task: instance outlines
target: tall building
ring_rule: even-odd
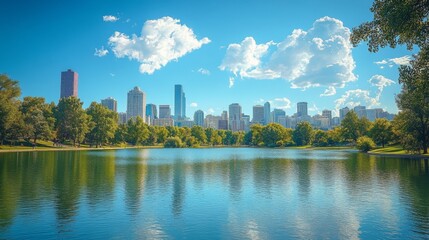
[[[367,117],[366,111],[366,107],[364,106],[357,106],[355,107],[354,107],[353,111],[356,113],[359,118]]]
[[[250,130],[250,116],[248,115],[242,114],[241,129],[242,130],[246,131],[246,132]]]
[[[112,111],[117,112],[117,101],[111,97],[107,97],[109,98],[103,99],[101,100],[101,104]]]
[[[78,97],[78,73],[73,71],[70,69],[66,70],[68,71],[61,72],[61,85],[60,98],[64,98],[72,96],[77,97]]]
[[[345,107],[339,110],[340,119],[340,123],[341,123],[346,115],[350,110],[348,107]]]
[[[260,105],[256,105],[254,106],[253,107],[253,116],[252,123],[256,123],[263,124],[264,122],[264,106]]]
[[[122,112],[118,113],[118,123],[121,124],[125,124],[127,121],[127,114],[125,112]]]
[[[220,116],[216,116],[209,114],[205,117],[204,124],[204,125],[207,129],[208,128],[218,129],[219,125],[219,120],[220,122],[221,118]]]
[[[227,111],[223,111],[221,115],[221,120],[228,120],[228,112]]]
[[[298,102],[297,105],[297,117],[308,116],[308,111],[307,102]]]
[[[285,111],[284,111],[280,109],[275,109],[272,111],[272,115],[271,117],[272,121],[276,123],[280,123],[279,118],[280,117],[284,117],[286,116]]]
[[[242,110],[241,106],[237,103],[234,103],[229,105],[229,126],[230,130],[234,131],[238,131],[243,130],[241,120],[242,122]]]
[[[170,105],[159,105],[159,118],[162,119],[171,118],[171,112]]]
[[[194,121],[195,125],[202,126],[204,126],[204,112],[201,110],[197,110],[194,114]]]
[[[145,121],[145,115],[146,97],[144,92],[140,90],[140,88],[136,86],[136,87],[128,92],[127,103],[127,120],[139,116]]]
[[[154,104],[146,104],[146,116],[151,119],[155,119],[158,118],[157,110],[157,106]]]
[[[328,117],[328,126],[329,128],[332,124],[331,125],[332,117],[332,111],[330,110],[323,110],[322,112],[322,116],[326,117],[327,119]]]
[[[271,103],[267,102],[264,105],[264,124],[269,124],[271,121],[271,115],[270,104]]]
[[[178,84],[176,84],[175,87],[175,93],[174,97],[175,101],[174,110],[174,115],[175,119],[179,120],[187,118],[186,117],[186,99],[184,91],[183,93],[183,89],[182,85]]]

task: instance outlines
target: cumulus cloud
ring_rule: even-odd
[[[196,102],[192,102],[190,105],[190,107],[194,107],[192,108],[198,107],[198,104]]]
[[[326,94],[330,94],[334,92],[337,87],[342,88],[348,83],[357,79],[353,72],[355,64],[352,54],[352,46],[349,40],[350,34],[350,29],[344,26],[340,20],[328,17],[324,17],[315,21],[312,27],[307,31],[300,29],[296,29],[283,41],[276,43],[272,41],[261,44],[257,44],[253,37],[247,37],[240,43],[234,43],[229,45],[222,63],[219,67],[222,70],[227,70],[243,78],[268,79],[274,79],[281,78],[289,81],[293,88],[305,88],[322,86],[328,88]]]
[[[363,105],[370,107],[368,108],[374,107],[380,105],[378,101],[378,98],[370,96],[370,92],[368,90],[356,89],[354,90],[349,90],[344,93],[341,97],[336,100],[335,101],[336,110],[337,110],[342,107],[347,106],[350,108],[352,108],[356,106]]]
[[[388,65],[389,67],[393,67],[395,63],[395,65],[409,65],[409,64],[411,60],[411,56],[407,55],[403,56],[398,58],[384,59],[380,61],[374,62],[375,64],[380,65],[380,68],[383,69],[384,67],[384,65]]]
[[[198,40],[192,29],[184,25],[180,24],[180,20],[169,17],[164,17],[156,20],[149,20],[144,23],[140,36],[135,35],[129,36],[120,32],[115,32],[109,39],[109,43],[116,57],[120,58],[127,57],[132,60],[137,60],[140,64],[140,72],[150,74],[166,65],[170,61],[177,60],[181,57],[199,48],[203,45],[211,41],[206,37]]]
[[[234,84],[235,79],[232,77],[230,77],[229,80],[229,88],[232,88]]]
[[[101,48],[102,49],[99,49],[95,48],[95,51],[94,56],[102,57],[108,54],[109,52],[106,48],[105,50],[103,45]]]
[[[216,111],[212,108],[210,108],[204,113],[209,114],[214,114],[215,112]]]
[[[108,22],[115,22],[119,20],[119,18],[115,16],[111,15],[106,15],[104,16],[103,17],[103,21]]]
[[[331,96],[336,94],[336,90],[335,87],[331,86],[329,86],[328,89],[326,89],[324,93],[320,94],[320,96]]]
[[[210,71],[206,69],[202,68],[198,69],[197,72],[201,73],[203,75],[210,75]]]
[[[378,89],[376,99],[377,97],[377,101],[380,98],[381,94],[383,91],[384,87],[389,86],[392,84],[396,83],[395,82],[381,75],[374,75],[367,81],[373,86],[377,87]]]

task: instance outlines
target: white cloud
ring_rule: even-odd
[[[396,58],[386,59],[384,59],[380,61],[374,62],[377,65],[381,65],[380,68],[382,69],[385,67],[382,65],[389,65],[387,66],[392,67],[395,65],[393,64],[400,65],[409,65],[409,64],[411,60],[411,56],[407,55],[404,56]]]
[[[120,32],[115,32],[109,39],[109,43],[116,57],[120,58],[127,57],[133,60],[137,60],[140,64],[140,72],[150,74],[166,65],[169,62],[175,60],[193,51],[210,42],[208,38],[197,39],[192,29],[180,24],[180,20],[169,17],[164,17],[159,19],[146,21],[142,27],[141,36],[134,35],[130,36]]]
[[[232,88],[234,84],[235,79],[233,77],[229,77],[229,88]]]
[[[206,114],[214,114],[215,112],[213,108],[209,108],[206,112]]]
[[[309,112],[314,112],[318,114],[322,113],[321,112],[318,107],[317,107],[315,103],[313,103],[312,106],[311,105],[308,109]]]
[[[192,102],[190,105],[190,107],[194,107],[192,108],[198,107],[198,104],[196,102]]]
[[[272,100],[267,101],[270,102],[271,108],[284,109],[282,110],[290,109],[291,107],[291,102],[288,98],[284,97],[280,98],[275,98]]]
[[[103,45],[101,48],[102,49],[99,49],[95,48],[95,51],[94,56],[102,57],[108,54],[109,52],[106,48],[105,50]]]
[[[106,15],[104,16],[103,17],[103,21],[108,22],[115,22],[119,20],[119,18],[115,16],[111,15]]]
[[[336,90],[335,87],[331,86],[329,86],[328,89],[327,88],[323,94],[320,94],[320,96],[331,96],[336,94]]]
[[[376,98],[370,96],[370,92],[368,90],[356,89],[354,90],[349,90],[344,93],[341,97],[336,100],[335,101],[335,106],[336,110],[341,109],[339,108],[347,106],[351,108],[352,108],[359,105],[364,105],[370,108],[373,107],[380,105],[379,101],[378,103],[378,98],[374,97]]]
[[[384,87],[389,86],[392,84],[396,83],[395,82],[381,75],[373,75],[368,81],[372,86],[376,86],[378,89],[376,98],[378,101],[380,97],[382,92],[383,92]]]
[[[229,45],[222,63],[219,68],[223,70],[231,71],[234,75],[239,75],[243,78],[268,79],[273,79],[280,78],[288,80],[291,84],[293,88],[303,88],[316,87],[321,86],[328,87],[329,93],[334,92],[337,87],[343,88],[347,83],[357,79],[353,72],[355,64],[352,54],[352,46],[349,40],[350,34],[349,28],[345,27],[340,20],[328,17],[324,17],[315,21],[312,28],[307,31],[300,29],[296,29],[283,41],[276,44],[272,41],[262,44],[257,44],[255,40],[251,37],[247,37],[240,43],[235,43]],[[268,48],[274,46],[272,51]]]
[[[203,75],[210,75],[210,71],[206,69],[202,68],[198,69],[197,72],[201,73]]]

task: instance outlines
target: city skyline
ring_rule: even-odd
[[[382,108],[392,113],[397,112],[394,96],[401,90],[397,82],[399,66],[408,62],[414,52],[400,46],[395,49],[385,48],[376,53],[368,52],[365,42],[354,47],[348,42],[350,30],[362,22],[371,20],[372,16],[369,9],[373,1],[343,2],[334,1],[314,2],[305,1],[293,2],[274,1],[246,4],[240,1],[234,2],[223,1],[215,6],[194,1],[164,4],[144,1],[132,4],[107,3],[97,1],[72,3],[58,2],[49,5],[28,3],[19,0],[4,4],[4,13],[1,17],[0,26],[5,34],[16,37],[4,39],[4,44],[0,48],[0,71],[19,81],[23,96],[43,96],[49,102],[60,99],[58,73],[69,68],[79,73],[79,97],[87,108],[91,102],[111,97],[116,99],[118,112],[126,112],[127,92],[137,85],[147,94],[147,102],[160,104],[167,103],[174,107],[174,98],[169,87],[178,84],[186,88],[187,117],[191,117],[195,111],[201,109],[206,114],[220,115],[232,103],[240,103],[244,113],[252,114],[253,106],[270,102],[270,107],[285,110],[288,116],[295,112],[294,107],[298,102],[308,102],[308,114],[322,114],[323,109],[331,109],[334,116],[339,116],[339,108],[365,105],[369,108]],[[154,41],[154,45],[130,45],[131,40],[143,44],[148,39],[149,33],[163,33],[155,29],[187,34],[182,38],[173,38],[160,34]],[[79,18],[75,18],[72,12],[79,12]],[[240,9],[240,19],[235,16]],[[66,14],[62,9],[70,9]]]

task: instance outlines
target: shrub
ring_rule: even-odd
[[[363,152],[367,152],[375,148],[376,145],[375,145],[374,141],[370,138],[366,136],[362,136],[357,139],[357,143],[356,145],[357,149],[358,149]]]
[[[164,144],[164,147],[167,148],[178,148],[182,147],[182,142],[180,138],[176,136],[177,137],[171,137],[167,138]]]

